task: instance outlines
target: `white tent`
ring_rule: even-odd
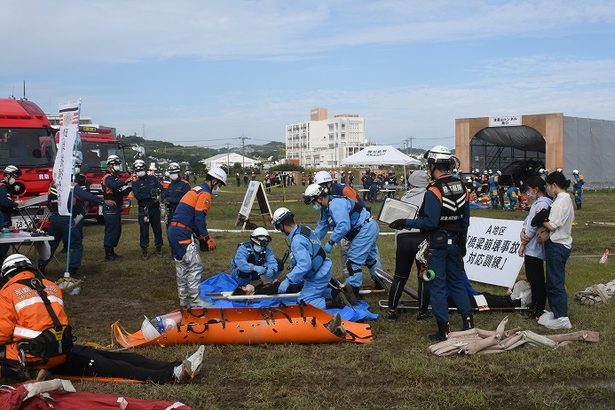
[[[391,146],[384,145],[382,146],[371,146],[367,147],[353,155],[348,157],[341,161],[341,165],[404,165],[404,179],[407,179],[406,165],[421,165],[420,161],[409,156],[403,153],[397,149]]]

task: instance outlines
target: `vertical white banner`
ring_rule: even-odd
[[[71,187],[71,178],[73,170],[73,152],[78,134],[78,130],[80,111],[80,102],[76,103],[61,104],[59,110],[60,132],[59,144],[56,159],[54,164],[53,175],[54,184],[57,188],[58,200],[58,210],[60,215],[69,216],[70,212],[68,206]]]

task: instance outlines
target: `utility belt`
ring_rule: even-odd
[[[16,343],[18,354],[18,358],[20,365],[24,368],[32,368],[47,364],[52,358],[68,354],[71,350],[74,343],[74,339],[72,333],[72,329],[70,325],[64,325],[57,328],[51,328],[47,329],[33,339]],[[29,355],[40,360],[32,360],[25,355]]]
[[[192,228],[191,227],[180,222],[175,221],[171,221],[169,224],[169,226],[174,226],[185,229],[191,232],[192,232]]]
[[[363,222],[356,225],[348,231],[348,232],[344,237],[345,240],[351,241],[356,237],[364,225],[368,223],[372,220],[371,217],[363,221]]]

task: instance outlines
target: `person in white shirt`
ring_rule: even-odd
[[[571,328],[572,326],[568,316],[568,306],[565,285],[565,266],[571,252],[572,240],[571,231],[574,218],[574,210],[572,200],[567,190],[571,181],[566,179],[562,172],[557,171],[549,174],[546,179],[547,191],[554,199],[548,218],[539,223],[550,231],[550,237],[545,244],[546,280],[547,296],[551,312],[545,312],[539,319],[538,323],[552,329]]]

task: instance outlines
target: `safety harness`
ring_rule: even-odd
[[[312,256],[312,262],[314,263],[317,257],[320,257],[320,262],[317,267],[312,264],[313,271],[318,271],[322,266],[326,258],[326,253],[322,247],[322,246],[318,245],[318,249],[315,255]],[[312,233],[311,229],[304,225],[299,225],[299,233],[305,237],[313,243],[310,237]]]
[[[43,331],[35,338],[17,343],[17,348],[19,352],[19,361],[22,367],[26,368],[25,354],[29,354],[38,358],[42,359],[42,364],[46,364],[50,358],[68,353],[72,349],[74,340],[72,333],[72,329],[70,325],[62,325],[53,308],[41,280],[37,278],[18,280],[17,283],[27,286],[38,293],[39,297],[41,298],[48,313],[53,322],[53,326]]]

